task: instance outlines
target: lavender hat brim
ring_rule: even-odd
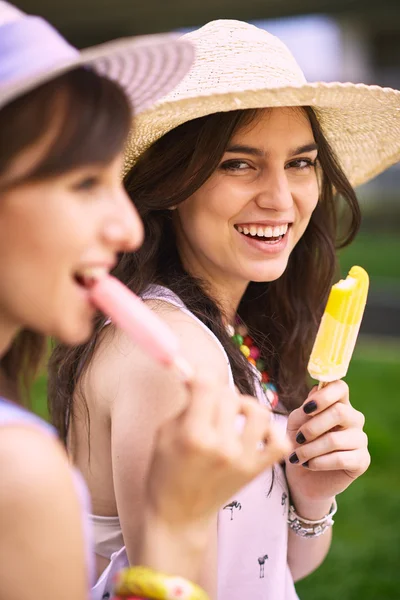
[[[80,52],[68,44],[60,34],[48,23],[39,17],[25,16],[0,26],[0,108],[20,96],[48,81],[68,71],[81,66],[89,66],[102,75],[119,83],[125,91],[136,114],[148,108],[175,87],[190,69],[194,59],[194,48],[190,43],[182,41],[176,35],[168,34],[126,38],[87,49]]]

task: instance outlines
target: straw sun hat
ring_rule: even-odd
[[[177,87],[154,106],[137,117],[127,145],[125,172],[134,164],[140,154],[159,138],[172,129],[187,121],[213,113],[241,109],[294,106],[312,106],[315,110],[324,133],[334,150],[343,169],[353,185],[361,184],[400,160],[400,92],[388,88],[347,83],[307,83],[301,69],[288,49],[278,38],[250,24],[232,20],[216,20],[193,32],[186,34],[182,38],[193,43],[196,49],[196,57],[193,67]]]
[[[72,46],[46,21],[39,17],[26,15],[9,3],[0,0],[0,108],[18,97],[44,83],[72,69],[84,66],[92,68],[99,73],[117,82],[124,88],[136,113],[148,108],[152,103],[170,91],[185,75],[193,62],[194,54],[193,46],[189,42],[170,34],[127,38],[90,48],[80,52]]]

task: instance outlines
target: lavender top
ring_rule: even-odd
[[[2,427],[20,425],[27,425],[42,431],[44,435],[50,435],[56,437],[56,431],[47,423],[32,413],[9,401],[0,397],[0,435]],[[79,472],[71,467],[72,476],[73,476],[76,488],[82,507],[82,515],[86,544],[86,556],[88,575],[88,584],[92,585],[94,578],[94,557],[92,543],[91,528],[87,516],[90,511],[90,502],[88,492],[85,484]]]

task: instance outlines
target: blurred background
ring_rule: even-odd
[[[342,275],[354,264],[364,265],[371,277],[371,291],[358,345],[347,379],[353,404],[366,414],[372,461],[369,471],[340,498],[331,552],[322,567],[296,586],[301,600],[345,600],[400,599],[400,521],[398,508],[400,499],[400,404],[400,164],[358,189],[363,215],[363,225],[357,240],[340,254]],[[352,81],[400,88],[400,0],[285,0],[148,0],[139,3],[132,0],[61,0],[51,3],[47,0],[22,0],[16,4],[23,10],[45,16],[75,45],[82,47],[127,35],[191,29],[217,18],[233,18],[252,22],[279,36],[290,48],[310,81]],[[34,391],[35,409],[46,416],[45,381],[45,376],[38,381]]]

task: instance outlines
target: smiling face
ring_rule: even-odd
[[[42,140],[16,157],[0,181],[0,326],[3,331],[24,327],[49,335],[54,335],[70,345],[84,342],[91,333],[94,311],[89,301],[87,290],[78,283],[79,275],[93,268],[110,270],[116,260],[116,252],[136,248],[142,242],[142,225],[120,182],[122,155],[107,164],[95,164],[71,170],[63,174],[43,178],[37,181],[23,181],[24,172],[31,172],[33,166],[47,150],[48,142],[45,136]],[[12,183],[21,177],[22,183]]]
[[[235,133],[229,143],[217,169],[199,190],[177,207],[174,217],[180,254],[186,267],[192,274],[206,279],[216,289],[223,287],[234,296],[241,295],[250,281],[267,282],[279,278],[285,270],[292,250],[303,234],[317,204],[319,193],[316,169],[317,149],[309,121],[303,110],[288,108],[275,108],[261,111],[254,122]]]

